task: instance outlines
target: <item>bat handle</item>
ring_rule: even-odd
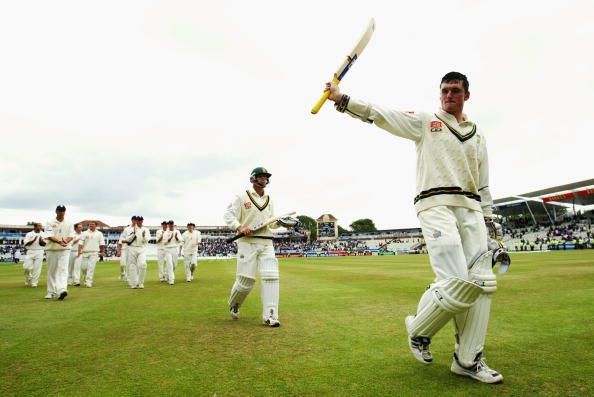
[[[321,97],[313,107],[311,110],[312,115],[313,114],[317,114],[321,108],[328,98],[331,91],[327,90],[326,90]],[[332,82],[339,85],[340,81],[336,76],[335,74],[332,80]]]

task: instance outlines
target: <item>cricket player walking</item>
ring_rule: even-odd
[[[224,219],[228,226],[244,236],[237,240],[238,251],[236,279],[233,285],[228,303],[231,317],[236,320],[239,315],[239,309],[252,289],[256,281],[256,273],[259,269],[262,284],[261,297],[263,309],[262,318],[264,324],[271,327],[280,327],[279,314],[279,268],[273,245],[273,236],[269,228],[275,228],[279,226],[275,222],[269,226],[253,231],[256,226],[264,223],[274,216],[274,208],[269,195],[265,194],[264,190],[269,183],[271,175],[264,167],[257,167],[251,172],[250,179],[253,187],[236,196],[225,212]]]
[[[46,244],[42,234],[42,223],[34,223],[34,230],[27,233],[24,239],[24,246],[26,247],[27,251],[23,266],[25,277],[25,286],[29,286],[35,288],[37,287],[42,267],[44,252],[44,248]]]
[[[143,226],[143,216],[135,216],[135,226],[129,230],[129,234],[125,238],[125,240],[128,245],[128,254],[126,259],[127,271],[127,279],[131,288],[136,289],[143,289],[146,273],[147,266],[146,257],[146,251],[150,238],[150,230]]]
[[[174,285],[175,281],[175,271],[178,259],[179,252],[179,248],[182,241],[182,237],[180,232],[176,229],[175,224],[173,220],[167,221],[168,229],[164,234],[165,246],[166,272],[166,276],[167,280],[170,285]]]
[[[78,247],[78,255],[82,256],[81,263],[81,267],[82,271],[85,276],[85,285],[87,288],[91,288],[93,284],[93,278],[96,264],[100,255],[103,256],[105,251],[105,242],[103,234],[101,231],[96,230],[96,223],[91,221],[88,226],[88,230],[84,232]]]
[[[161,224],[162,229],[156,231],[156,237],[155,235],[157,250],[157,257],[158,273],[159,281],[163,282],[167,281],[166,270],[166,259],[165,242],[163,238],[165,232],[168,230],[167,221],[163,221]]]
[[[183,250],[185,269],[186,281],[190,283],[193,279],[194,274],[197,264],[198,246],[201,241],[201,235],[200,231],[195,230],[195,223],[187,223],[187,229],[182,235],[183,246]],[[180,252],[182,247],[180,245]]]
[[[127,282],[127,264],[128,248],[128,244],[125,237],[132,233],[133,229],[136,224],[136,216],[132,216],[130,225],[125,227],[122,232],[118,241],[118,253],[120,260],[120,274],[119,279]]]
[[[47,272],[47,294],[44,299],[52,299],[56,297],[60,300],[66,299],[67,294],[68,262],[71,249],[72,241],[74,237],[74,230],[72,224],[65,220],[66,207],[60,204],[56,208],[56,218],[46,223],[44,240],[47,240],[46,250]]]
[[[488,251],[488,238],[500,237],[493,219],[492,208],[493,203],[489,188],[488,160],[485,136],[462,110],[470,96],[469,84],[465,75],[452,71],[443,77],[440,84],[441,109],[434,113],[413,113],[388,109],[341,94],[336,83],[327,83],[329,99],[335,102],[336,109],[362,121],[373,124],[395,135],[415,142],[417,154],[417,193],[414,203],[426,243],[432,268],[437,277],[420,299],[416,315],[407,317],[405,323],[408,333],[409,347],[415,359],[429,365],[433,360],[429,347],[432,337],[453,317],[456,330],[456,342],[451,371],[456,374],[470,377],[485,383],[499,383],[504,377],[498,372],[489,368],[484,360],[483,351],[490,311],[491,294],[496,290],[496,278],[492,270],[492,261],[507,255],[501,250]]]
[[[74,237],[72,243],[72,247],[69,258],[68,273],[68,285],[79,286],[80,284],[81,260],[81,256],[78,251],[79,244],[82,239],[83,234],[82,233],[83,226],[78,223],[74,225]]]

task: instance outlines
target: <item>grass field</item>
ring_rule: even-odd
[[[191,283],[181,282],[172,287],[157,282],[156,265],[150,262],[145,290],[130,290],[117,280],[117,264],[98,264],[94,288],[71,288],[66,301],[45,301],[45,264],[39,289],[24,288],[20,266],[0,264],[0,396],[66,395],[95,396],[274,396],[297,395],[326,396],[392,396],[551,395],[585,396],[593,393],[594,250],[512,255],[513,263],[508,274],[499,278],[499,287],[494,297],[486,353],[488,365],[502,372],[506,380],[501,385],[485,385],[449,373],[453,343],[453,326],[448,325],[433,340],[434,365],[424,366],[413,360],[407,348],[403,317],[414,312],[419,296],[432,278],[427,256],[312,258],[281,260],[281,327],[272,329],[260,325],[259,287],[248,298],[238,321],[231,320],[225,307],[235,270],[234,261],[200,261],[197,280]],[[178,265],[177,278],[182,281],[183,267]]]

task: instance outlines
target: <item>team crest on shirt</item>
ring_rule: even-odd
[[[433,132],[442,132],[442,130],[443,126],[441,121],[431,121],[430,126],[430,131]]]
[[[250,202],[245,202],[244,205],[245,209],[249,209],[252,208],[252,203]]]

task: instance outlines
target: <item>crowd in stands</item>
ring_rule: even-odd
[[[223,239],[203,239],[198,248],[198,255],[204,257],[222,257],[235,255],[237,252],[237,248],[236,244],[229,244]]]
[[[369,249],[365,241],[355,240],[344,240],[342,241],[322,241],[304,242],[292,241],[275,243],[275,248],[277,252],[290,251],[317,252],[339,251],[354,252],[363,252]]]

